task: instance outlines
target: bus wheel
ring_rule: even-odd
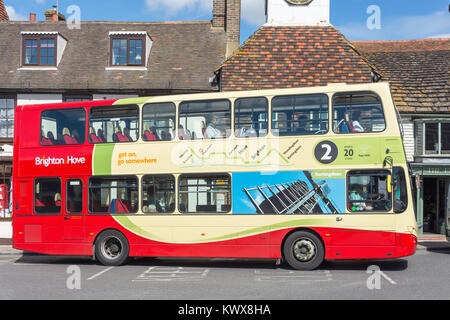
[[[291,267],[297,270],[313,270],[320,266],[324,259],[324,247],[321,240],[315,235],[307,231],[296,231],[288,236],[283,247],[283,252],[285,260]]]
[[[129,246],[128,242],[126,238],[121,232],[114,230],[106,230],[101,233],[97,238],[95,245],[95,256],[98,261],[102,264],[108,266],[118,266],[126,262],[128,258],[129,252]]]

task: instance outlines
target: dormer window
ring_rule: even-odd
[[[68,41],[57,32],[45,32],[39,31],[35,32],[29,31],[22,31],[22,68],[30,67],[30,69],[40,69],[49,67],[54,68],[58,66],[62,58],[63,53]]]
[[[24,58],[23,65],[31,65],[52,66],[56,66],[56,36],[24,36]]]
[[[151,44],[151,40],[147,33],[148,32],[110,32],[110,40],[111,42],[110,67],[131,67],[135,66],[140,67],[145,67],[149,55]]]

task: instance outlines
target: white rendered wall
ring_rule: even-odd
[[[62,94],[18,94],[17,97],[17,105],[23,105],[40,104],[61,103],[62,101]]]
[[[285,0],[267,0],[267,24],[280,26],[285,25],[304,25],[311,26],[330,25],[330,0],[314,0],[307,5],[294,5],[289,3]]]

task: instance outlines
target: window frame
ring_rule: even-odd
[[[139,211],[140,197],[139,199],[140,194],[139,177],[136,175],[93,175],[88,178],[87,185],[87,211],[89,215],[97,216],[106,215],[136,215]],[[112,213],[105,211],[107,212],[94,212],[90,211],[90,185],[91,179],[97,179],[95,178],[106,179],[110,179],[115,178],[113,179],[117,180],[121,178],[127,179],[125,178],[132,178],[136,179],[137,197],[137,203],[136,210],[132,212],[124,213]],[[111,204],[110,202],[109,207]]]
[[[193,173],[179,174],[177,184],[176,186],[177,190],[177,208],[178,212],[184,215],[226,215],[232,213],[233,206],[232,189],[232,175],[229,173],[219,173],[216,172],[212,173]],[[202,211],[198,212],[191,212],[185,211],[180,210],[181,201],[180,200],[181,193],[180,190],[180,186],[182,179],[187,176],[194,177],[203,177],[220,176],[224,176],[228,177],[228,181],[230,202],[230,207],[228,211],[224,212],[206,212]]]
[[[269,115],[271,110],[271,106],[269,106],[269,100],[267,96],[256,96],[254,97],[240,97],[234,100],[233,105],[232,111],[233,115],[232,131],[235,138],[242,139],[249,138],[251,137],[243,137],[236,135],[236,131],[241,129],[243,127],[238,127],[236,126],[240,124],[236,122],[237,117],[236,112],[237,108],[236,107],[237,102],[241,100],[254,99],[264,99],[266,103],[266,132],[264,135],[260,135],[260,129],[258,129],[258,134],[254,137],[257,138],[264,138],[268,136],[269,134],[269,122],[271,122],[269,118]]]
[[[84,183],[82,179],[80,178],[70,178],[66,180],[65,193],[65,212],[69,215],[80,215],[83,213],[84,205]],[[69,182],[72,181],[79,181],[81,184],[81,211],[77,212],[69,211],[68,201],[69,199],[68,192],[69,186]]]
[[[141,110],[141,127],[140,138],[141,138],[143,142],[147,143],[148,142],[153,142],[158,141],[156,142],[168,141],[172,141],[176,140],[178,132],[177,125],[177,105],[173,102],[156,102],[152,103],[146,103],[142,105]],[[174,137],[169,140],[161,140],[163,139],[157,140],[148,140],[144,139],[145,130],[144,127],[144,110],[146,106],[156,105],[159,104],[171,104],[173,107],[173,112],[174,110],[173,116],[173,120],[175,128],[174,129]]]
[[[12,117],[13,118],[8,118],[7,110],[10,110],[7,108],[5,108],[6,112],[6,117],[4,118],[0,118],[0,120],[4,120],[7,124],[6,129],[6,136],[4,137],[0,137],[0,139],[13,139],[14,137],[15,114],[15,109],[17,106],[17,95],[11,94],[1,94],[0,92],[0,99],[8,100],[12,100],[14,101],[14,105],[12,109]],[[11,128],[9,125],[11,119],[12,119],[13,123],[14,123],[12,129],[12,135],[9,135],[10,130],[11,132]]]
[[[346,174],[346,188],[345,193],[346,211],[353,215],[358,214],[393,214],[393,209],[394,209],[392,201],[393,197],[392,182],[392,171],[385,169],[358,169],[354,170],[348,170]],[[350,176],[382,176],[384,172],[387,176],[391,175],[391,192],[388,192],[389,198],[385,201],[389,201],[391,205],[389,210],[382,211],[378,210],[369,210],[353,211],[349,210],[349,206],[348,206],[350,202],[370,202],[366,200],[350,200],[349,198],[351,193],[350,182]]]
[[[44,147],[51,147],[60,146],[58,147],[65,146],[74,146],[81,145],[85,144],[86,140],[86,136],[87,134],[86,129],[87,121],[88,121],[86,109],[82,107],[78,107],[74,108],[63,108],[45,109],[41,111],[40,116],[40,122],[39,141],[40,145]],[[43,145],[42,142],[42,135],[41,137],[42,129],[42,116],[44,112],[49,111],[72,111],[74,110],[82,110],[84,113],[84,124],[83,129],[84,127],[84,135],[80,135],[80,139],[82,137],[84,141],[76,144],[63,144]]]
[[[333,133],[338,135],[355,134],[380,134],[386,131],[388,126],[388,122],[386,121],[385,108],[383,101],[378,93],[377,93],[373,91],[347,91],[343,92],[336,92],[332,94],[330,106],[331,110],[331,116],[329,120],[331,121],[331,128]],[[384,128],[382,131],[378,131],[374,132],[375,131],[367,132],[354,132],[342,133],[336,132],[336,131],[334,127],[334,109],[335,103],[334,103],[336,94],[337,95],[363,95],[363,94],[375,96],[379,101],[382,114],[384,123]]]
[[[46,177],[38,177],[34,179],[33,184],[33,213],[40,216],[47,215],[55,216],[62,215],[63,211],[63,202],[61,198],[61,202],[60,211],[56,213],[47,213],[49,212],[40,213],[35,210],[36,208],[36,201],[35,203],[36,197],[36,181],[46,179],[52,179],[57,180],[59,181],[60,189],[60,194],[62,198],[62,179],[59,177],[53,177],[50,176]]]
[[[169,215],[174,214],[177,208],[176,206],[177,200],[177,181],[176,177],[172,174],[146,174],[141,177],[141,186],[140,184],[141,197],[140,201],[141,207],[141,212],[145,215]],[[171,177],[173,180],[174,185],[173,194],[175,202],[174,201],[175,206],[173,210],[172,211],[164,212],[145,212],[143,211],[144,201],[144,179],[147,177]]]
[[[134,34],[136,35],[128,34],[123,35],[117,34],[113,34],[115,35],[110,35],[110,56],[109,63],[110,67],[115,67],[138,66],[142,67],[146,66],[146,34]],[[124,40],[125,38],[127,41],[127,53],[126,64],[113,64],[113,48],[114,48],[113,44],[114,40]],[[130,40],[142,40],[142,60],[141,64],[136,64],[130,63]]]
[[[270,129],[271,135],[278,137],[286,137],[309,136],[320,136],[329,134],[330,130],[330,98],[328,94],[324,93],[313,93],[309,94],[300,94],[278,95],[272,97],[270,103]],[[291,133],[287,134],[275,134],[273,130],[280,130],[275,128],[274,127],[274,113],[278,112],[274,110],[274,101],[276,98],[291,97],[298,97],[296,96],[302,97],[321,96],[326,97],[327,113],[328,118],[322,121],[327,124],[327,129],[324,133],[295,134]],[[320,118],[318,121],[322,122]],[[277,123],[279,122],[281,121],[277,121]],[[290,110],[296,110],[295,109]],[[294,120],[289,120],[292,121]],[[321,131],[323,130],[318,130]]]
[[[122,105],[117,105],[97,106],[93,106],[89,108],[89,115],[87,121],[87,140],[90,144],[95,145],[100,145],[116,143],[120,144],[125,143],[134,143],[138,142],[141,137],[140,135],[141,133],[141,127],[140,129],[141,123],[140,124],[141,113],[140,108],[138,104],[126,104]],[[108,141],[100,143],[96,143],[92,142],[90,137],[89,130],[91,126],[91,122],[93,110],[98,110],[110,108],[115,108],[119,109],[125,107],[132,107],[136,108],[137,112],[136,111],[137,125],[136,140],[132,141],[119,141],[113,142],[115,141],[108,142]]]
[[[22,66],[26,67],[29,66],[52,67],[57,67],[58,39],[58,34],[38,34],[34,35],[28,34],[26,35],[22,35]],[[40,58],[41,40],[44,39],[54,39],[54,64],[41,64]],[[26,40],[37,40],[37,63],[26,63]]]
[[[186,104],[198,102],[205,103],[209,102],[220,101],[227,102],[229,106],[229,111],[228,109],[230,119],[229,126],[230,126],[230,130],[229,134],[223,137],[219,138],[204,138],[206,137],[191,139],[192,140],[209,140],[207,141],[214,140],[219,140],[221,141],[229,138],[233,136],[232,132],[234,128],[233,118],[234,118],[233,112],[234,112],[233,104],[229,98],[218,98],[216,99],[194,100],[187,100],[179,102],[178,107],[178,117],[176,126],[177,132],[177,136],[179,135],[178,128],[181,123],[181,116],[186,114],[181,111],[183,104]],[[206,123],[207,119],[205,117],[205,132],[208,126],[208,123]],[[205,111],[203,112],[198,112],[198,114],[205,115]],[[212,113],[221,112],[225,112],[223,111],[217,111]],[[187,113],[190,114],[196,114],[197,112],[193,113]],[[191,133],[192,135],[192,130]]]
[[[442,124],[450,124],[450,119],[421,119],[415,121],[414,129],[415,131],[422,130],[421,134],[422,142],[421,154],[416,154],[416,156],[431,157],[446,157],[450,156],[450,149],[445,151],[442,147]],[[426,128],[427,124],[437,124],[438,126],[437,130],[438,138],[437,142],[438,146],[438,150],[434,153],[426,149],[426,144],[427,132]],[[416,134],[416,139],[420,139],[420,135]],[[416,150],[418,151],[417,145]],[[443,150],[446,152],[444,154]],[[418,143],[415,144],[418,145]]]

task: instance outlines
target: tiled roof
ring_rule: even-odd
[[[450,112],[450,39],[435,39],[392,41],[374,41],[369,42],[359,41],[353,43],[362,53],[377,69],[382,75],[385,80],[390,82],[394,102],[401,112],[412,113]]]
[[[244,43],[235,54],[221,66],[221,85],[223,91],[316,86],[326,85],[330,83],[372,83],[371,73],[372,69],[338,30],[331,26],[322,27],[316,26],[263,26]]]
[[[7,13],[3,0],[0,0],[0,20],[9,20],[8,14]]]
[[[0,21],[0,91],[29,90],[44,92],[79,91],[126,92],[127,90],[134,93],[138,91],[142,94],[164,93],[177,91],[188,92],[218,91],[209,82],[214,75],[214,70],[224,61],[226,52],[226,34],[224,30],[212,28],[211,21],[171,22],[81,22],[81,29],[69,29],[65,22],[34,22]],[[33,70],[21,67],[21,32],[55,32],[68,41],[57,70]],[[115,70],[109,66],[110,56],[110,33],[115,31],[146,32],[153,42],[145,70]]]

